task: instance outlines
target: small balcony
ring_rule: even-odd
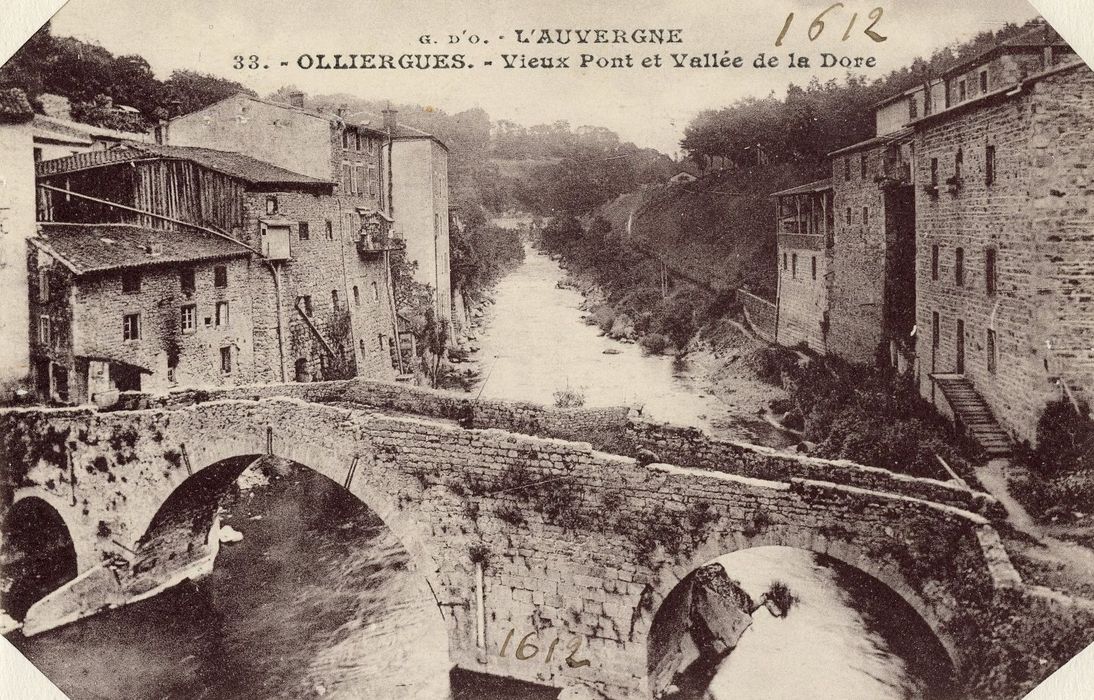
[[[389,251],[401,250],[405,248],[405,241],[390,235],[383,235],[370,233],[362,231],[356,242],[357,250],[360,255],[369,257],[376,256]]]
[[[909,162],[901,160],[892,160],[886,159],[881,171],[875,178],[875,182],[883,189],[908,185],[912,183],[911,166]]]

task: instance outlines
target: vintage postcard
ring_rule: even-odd
[[[0,617],[4,663],[2,698],[500,700],[1018,699],[1094,643],[1094,86],[1083,28],[1025,0],[782,0],[601,2],[238,0],[71,0],[45,23],[30,23],[0,67]],[[1094,697],[1078,684],[1052,697]]]

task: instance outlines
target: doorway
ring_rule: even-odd
[[[956,349],[956,374],[965,374],[965,325],[963,320],[957,320],[957,326]]]

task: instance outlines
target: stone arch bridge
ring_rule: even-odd
[[[660,604],[687,575],[719,555],[759,545],[783,545],[824,553],[860,569],[897,592],[931,627],[961,673],[988,642],[969,625],[968,610],[1025,589],[990,523],[1002,513],[992,498],[948,482],[913,478],[845,462],[829,462],[711,438],[698,430],[647,423],[621,409],[551,409],[377,383],[352,381],[173,394],[166,397],[125,396],[121,409],[11,409],[0,412],[0,463],[7,488],[1,505],[10,520],[26,503],[48,504],[65,524],[74,550],[76,577],[34,604],[25,615],[27,635],[142,598],[210,570],[216,553],[215,514],[220,498],[249,463],[266,454],[287,458],[339,482],[380,516],[409,552],[417,572],[427,579],[441,609],[452,662],[465,669],[560,687],[585,684],[611,698],[644,698],[655,694],[647,642]],[[586,665],[559,656],[550,664],[498,653],[510,629],[579,641]]]

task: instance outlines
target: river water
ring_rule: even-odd
[[[27,639],[11,634],[10,640],[74,700],[352,698],[450,700],[549,700],[553,691],[449,671],[443,623],[427,587],[407,569],[408,555],[379,520],[334,483],[301,467],[269,459],[245,472],[238,491],[227,501],[221,520],[244,534],[242,542],[223,546],[212,575],[198,584],[185,584],[149,600]],[[903,602],[857,571],[810,553],[779,548],[764,548],[731,554],[719,560],[755,599],[775,580],[786,582],[797,601],[786,618],[773,618],[762,608],[732,654],[719,666],[708,691],[713,700],[786,698],[893,699],[949,696],[947,660],[937,641]],[[582,321],[579,293],[555,287],[563,275],[556,263],[530,250],[526,264],[502,281],[479,339],[484,365],[482,395],[550,402],[555,391],[566,386],[582,389],[589,406],[636,402],[655,418],[699,425],[730,436],[784,444],[786,439],[748,417],[733,416],[704,390],[699,374],[667,357],[645,357],[637,347],[608,340]]]

